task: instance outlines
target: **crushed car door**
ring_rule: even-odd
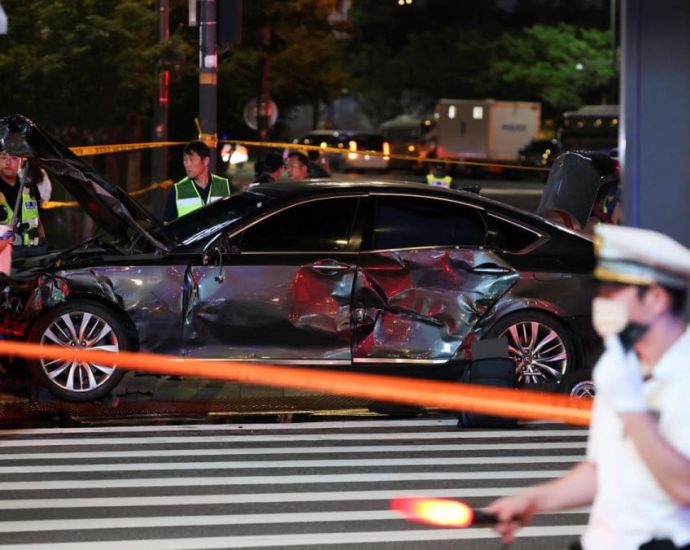
[[[493,253],[482,248],[486,238],[486,226],[481,209],[449,199],[400,194],[380,194],[370,198],[371,212],[370,230],[365,234],[353,296],[354,337],[353,342],[353,361],[360,363],[444,363],[453,358],[484,313],[496,303],[519,278],[519,274]]]
[[[216,260],[194,267],[195,293],[188,308],[185,324],[187,348],[193,356],[257,359],[336,364],[351,362],[351,298],[361,233],[356,223],[359,198],[354,195],[304,200],[250,223],[237,233],[229,235]]]

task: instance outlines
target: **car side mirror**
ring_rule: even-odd
[[[240,254],[240,248],[236,244],[232,244],[226,234],[221,235],[211,243],[203,253],[202,260],[203,265],[218,265],[222,266],[224,254]]]

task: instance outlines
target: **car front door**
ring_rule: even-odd
[[[519,278],[519,274],[493,253],[483,248],[487,232],[484,214],[479,208],[450,199],[410,194],[374,194],[369,201],[370,223],[362,246],[353,295],[353,314],[355,325],[353,343],[353,359],[354,363],[399,364],[442,364],[455,357],[458,350],[484,313],[495,304]]]
[[[220,237],[226,241],[209,265],[195,265],[191,279],[196,288],[187,308],[185,332],[189,354],[200,357],[218,357],[326,364],[351,363],[351,298],[361,234],[358,224],[359,196],[351,195],[308,199],[275,212],[251,224],[238,233]]]

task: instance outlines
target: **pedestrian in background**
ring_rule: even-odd
[[[308,168],[308,178],[328,178],[332,176],[332,172],[328,160],[326,156],[321,154],[320,151],[311,148],[307,153],[309,163]]]
[[[184,146],[183,153],[183,165],[187,176],[175,183],[168,193],[163,216],[164,221],[168,222],[185,215],[213,202],[231,194],[231,185],[228,179],[211,173],[209,169],[210,157],[210,148],[201,141],[191,141]]]
[[[595,366],[593,377],[596,389],[586,458],[561,478],[529,489],[523,493],[495,501],[486,508],[501,520],[496,528],[506,541],[512,540],[517,529],[529,521],[534,514],[592,505],[589,522],[581,543],[570,548],[633,550],[690,549],[690,428],[686,423],[690,415],[690,334],[683,316],[690,272],[690,250],[663,234],[643,229],[601,224],[595,227],[598,260],[594,275],[601,281],[598,295],[593,304],[593,325],[605,341],[605,351]]]
[[[442,187],[450,189],[453,183],[452,176],[448,175],[445,163],[436,162],[436,163],[431,164],[431,168],[426,177],[426,181],[428,185]]]
[[[293,180],[303,180],[308,178],[309,168],[309,163],[308,158],[304,153],[297,151],[293,151],[288,154],[286,165],[288,179]]]
[[[261,172],[249,186],[253,186],[266,183],[274,182],[280,179],[283,175],[284,165],[283,157],[279,153],[271,152],[266,155],[260,165]]]

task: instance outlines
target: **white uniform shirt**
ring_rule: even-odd
[[[587,458],[597,465],[597,492],[592,509],[589,524],[582,540],[585,550],[637,550],[640,545],[654,538],[672,540],[678,548],[690,543],[690,507],[683,507],[674,502],[655,480],[638,454],[632,441],[625,437],[619,416],[604,400],[597,398],[594,403],[587,453]],[[654,368],[651,379],[645,382],[644,389],[650,413],[656,418],[664,438],[682,454],[690,458],[690,336],[690,329],[685,332],[666,352]]]

